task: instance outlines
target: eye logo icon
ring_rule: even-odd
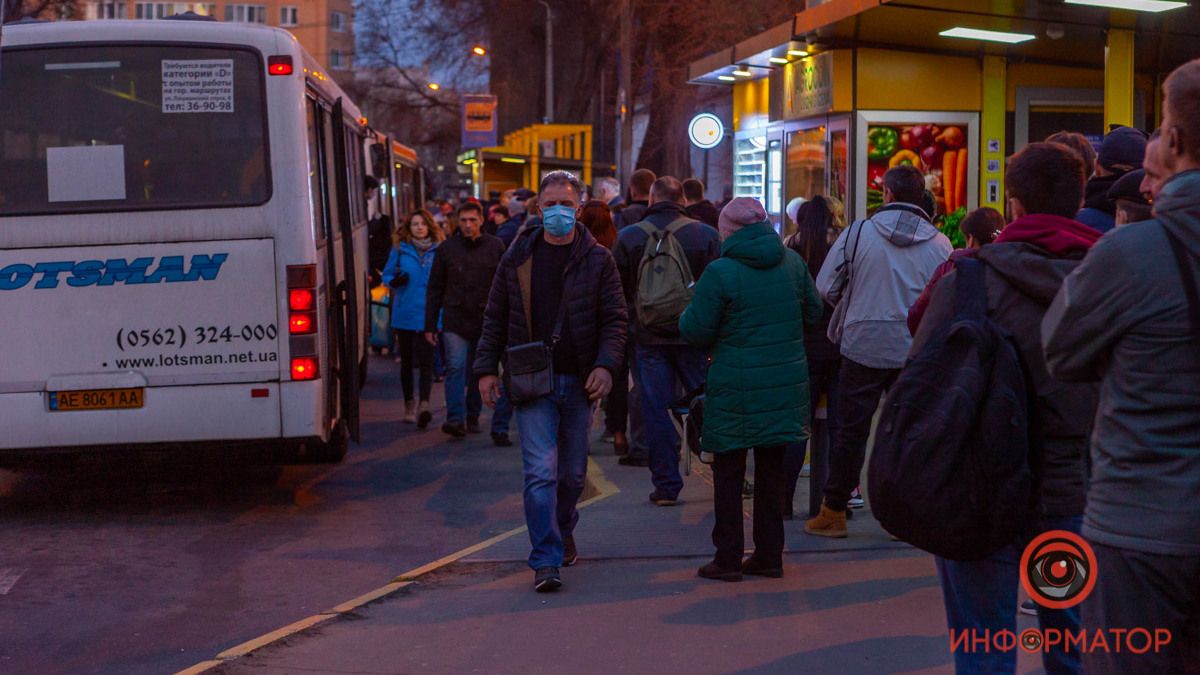
[[[1021,582],[1025,590],[1037,604],[1052,609],[1065,609],[1079,604],[1093,591],[1096,581],[1097,565],[1094,552],[1088,543],[1076,534],[1066,531],[1056,530],[1043,533],[1030,542],[1024,551],[1020,565]]]

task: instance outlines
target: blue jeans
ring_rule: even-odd
[[[1026,537],[983,560],[964,562],[935,558],[941,583],[949,628],[958,632],[973,628],[979,636],[987,629],[992,636],[1003,629],[1018,635],[1016,624],[1020,558],[1024,548],[1035,535],[1052,530],[1064,530],[1079,534],[1083,516],[1067,517],[1042,517]],[[954,654],[956,673],[1015,673],[1019,646],[1005,653],[992,646],[987,652],[981,648],[971,653],[960,651]],[[1051,628],[1078,633],[1081,625],[1079,606],[1060,610],[1053,610],[1038,606],[1038,622],[1041,629]],[[1060,646],[1043,653],[1043,664],[1046,672],[1051,675],[1082,672],[1079,653],[1074,650],[1067,654]]]
[[[639,390],[644,433],[653,485],[657,491],[675,499],[684,485],[679,472],[679,439],[669,415],[669,406],[680,396],[677,380],[687,392],[704,384],[708,358],[704,352],[693,347],[678,345],[658,345],[650,346],[638,344],[636,348],[635,381]]]
[[[528,563],[531,568],[560,567],[563,561],[563,538],[571,535],[578,520],[577,503],[584,489],[589,448],[588,437],[592,414],[592,407],[580,378],[572,375],[558,375],[555,379],[555,389],[552,394],[519,406],[516,411],[524,469],[524,510],[532,548]]]
[[[473,371],[477,340],[468,340],[457,334],[447,331],[442,337],[442,343],[445,347],[446,360],[445,392],[447,411],[447,422],[461,424],[468,418],[477,420],[482,410],[482,399],[478,387],[478,378]],[[497,402],[492,418],[491,433],[508,433],[512,414],[512,408],[506,396],[502,395]]]

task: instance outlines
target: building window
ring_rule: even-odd
[[[266,5],[235,4],[226,4],[224,11],[226,21],[252,23],[266,23]]]
[[[294,6],[282,6],[281,9],[280,25],[286,27],[293,27],[298,25],[298,8]]]
[[[330,54],[329,63],[330,69],[349,69],[351,66],[351,56],[348,54],[339,50],[331,50]]]
[[[187,12],[192,12],[204,16],[212,16],[216,10],[216,4],[192,3],[137,2],[135,6],[135,19],[160,19]],[[125,17],[122,10],[121,18]],[[123,3],[119,3],[123,7]]]
[[[86,18],[91,20],[102,19],[123,19],[127,18],[126,11],[126,2],[101,1],[103,2],[91,2],[87,4],[85,11]]]
[[[342,12],[331,12],[330,19],[330,26],[332,31],[337,32],[345,32],[347,25],[347,15]]]

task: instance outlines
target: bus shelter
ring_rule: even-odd
[[[476,198],[484,199],[491,192],[501,192],[507,189],[526,187],[536,190],[543,176],[552,170],[566,170],[576,174],[585,185],[590,185],[594,168],[608,169],[612,167],[597,167],[593,161],[593,129],[591,125],[573,124],[535,124],[506,134],[502,146],[464,151],[457,159],[461,172],[471,174]]]
[[[1060,130],[1079,131],[1097,143],[1112,124],[1151,129],[1161,120],[1161,82],[1173,68],[1200,55],[1200,8],[1179,3],[1141,3],[1162,11],[1149,12],[1099,7],[1080,3],[1123,4],[1117,0],[1073,0],[1069,3],[1026,0],[809,0],[808,7],[785,23],[692,63],[688,71],[691,84],[732,87],[734,195],[759,198],[782,233],[795,229],[784,215],[788,201],[825,194],[844,202],[847,220],[865,216],[882,201],[882,174],[901,162],[921,168],[938,201],[939,225],[950,231],[969,210],[984,205],[1004,211],[1003,162],[1017,149]]]

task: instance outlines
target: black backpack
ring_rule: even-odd
[[[1034,468],[1039,463],[1033,438],[1028,378],[1016,344],[1009,333],[986,316],[987,303],[983,263],[970,258],[956,259],[955,315],[911,358],[889,393],[878,426],[868,473],[868,487],[873,513],[887,532],[925,551],[952,560],[980,560],[1013,542],[1035,512],[1037,490]]]

